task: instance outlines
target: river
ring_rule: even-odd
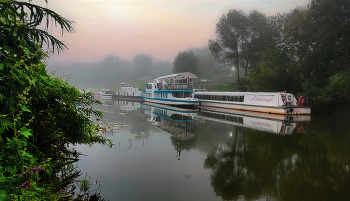
[[[101,127],[100,133],[113,141],[113,147],[100,145],[86,146],[78,145],[77,150],[84,154],[78,164],[80,170],[99,182],[91,186],[91,190],[99,193],[107,199],[116,200],[188,201],[199,200],[343,200],[350,200],[350,174],[349,170],[350,160],[350,125],[346,118],[301,116],[297,117],[274,116],[242,113],[235,111],[213,111],[205,109],[179,109],[157,105],[150,105],[131,102],[106,100],[98,109],[105,111],[104,121],[96,121]]]

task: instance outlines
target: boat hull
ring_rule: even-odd
[[[271,106],[251,105],[242,103],[228,102],[213,101],[207,100],[200,100],[200,105],[203,106],[214,107],[226,109],[230,109],[248,111],[264,113],[275,114],[282,114],[284,115],[288,114],[309,115],[311,114],[311,109],[310,107],[298,106],[285,106],[277,107]]]
[[[182,98],[172,99],[152,98],[148,98],[143,96],[141,97],[145,100],[144,101],[153,103],[162,104],[170,105],[189,106],[198,105],[199,103],[200,102],[196,99],[190,98]]]

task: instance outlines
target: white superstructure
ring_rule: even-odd
[[[145,101],[154,103],[172,105],[194,105],[199,104],[198,98],[193,98],[194,89],[193,87],[193,83],[192,79],[197,78],[197,76],[193,74],[188,72],[178,73],[159,77],[150,82],[145,86],[141,96]]]

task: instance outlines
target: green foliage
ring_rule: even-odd
[[[210,83],[200,84],[196,84],[195,88],[200,88],[207,89],[209,91],[238,91],[238,87],[236,83],[234,82],[231,82],[227,83]]]
[[[346,113],[348,114],[350,112],[350,108],[347,102],[347,101],[350,96],[350,72],[349,71],[336,74],[329,78],[329,82],[327,86],[319,91],[316,97],[318,97],[318,98],[314,100],[314,104],[322,110],[327,112],[332,111]]]
[[[49,10],[28,3],[12,1],[0,2],[0,33],[1,37],[0,44],[0,142],[0,198],[16,200],[57,200],[68,198],[72,195],[65,195],[63,190],[67,184],[58,178],[59,173],[63,175],[62,168],[77,160],[78,154],[74,148],[69,148],[69,145],[100,143],[105,144],[109,141],[98,135],[97,130],[90,117],[95,116],[101,119],[102,113],[91,108],[100,101],[91,100],[92,93],[82,93],[62,79],[50,77],[46,71],[46,64],[42,62],[47,56],[36,43],[46,42],[59,50],[65,49],[65,45],[45,32],[34,28],[39,24],[45,15],[53,18],[54,22],[60,25],[63,30],[71,31],[71,22]],[[24,12],[27,8],[29,13]],[[78,108],[77,103],[82,106]]]
[[[246,88],[250,91],[286,91],[307,96],[310,104],[314,107],[314,111],[326,108],[342,108],[343,104],[332,97],[338,97],[348,92],[335,93],[335,85],[339,84],[335,77],[342,75],[350,69],[349,50],[350,44],[349,29],[350,25],[349,14],[350,2],[346,0],[333,1],[329,0],[312,0],[307,6],[295,8],[288,13],[267,17],[257,11],[253,11],[248,15],[236,10],[231,10],[221,18],[216,28],[217,38],[209,41],[209,47],[213,56],[222,63],[234,66],[238,70],[242,68],[246,69],[244,82],[238,83],[240,90]],[[332,98],[327,97],[326,93],[331,93]]]
[[[249,88],[250,91],[280,91],[297,92],[298,87],[300,86],[300,82],[298,80],[298,71],[289,64],[286,56],[280,53],[279,53],[277,49],[267,49],[260,53],[261,58],[258,64],[257,63],[257,68],[253,69],[250,73],[246,78],[250,83]]]
[[[67,145],[74,144],[91,144],[96,142],[105,144],[107,141],[97,134],[97,128],[90,119],[91,114],[101,118],[102,116],[101,112],[92,110],[93,105],[99,103],[99,101],[91,100],[92,94],[88,93],[82,93],[61,79],[51,77],[46,73],[45,64],[40,62],[38,58],[44,55],[39,50],[28,56],[23,52],[21,58],[7,56],[1,61],[4,67],[0,71],[1,83],[0,92],[3,96],[0,102],[2,106],[0,110],[1,119],[0,160],[0,172],[1,180],[0,187],[6,191],[15,200],[17,195],[22,195],[17,199],[40,200],[40,197],[52,194],[55,199],[64,195],[57,194],[57,189],[60,185],[48,179],[56,174],[61,168],[71,161],[73,161],[79,156],[74,149],[69,149]],[[23,184],[23,179],[19,175],[30,167],[39,167],[40,164],[46,165],[46,171],[38,175],[34,178],[28,178],[29,183],[20,188],[16,188]],[[9,55],[14,55],[12,48],[4,47],[3,49],[7,50]],[[78,103],[84,107],[77,107]]]
[[[192,51],[186,52],[188,51],[182,51],[184,52],[179,52],[179,53],[176,57],[173,63],[174,64],[173,71],[175,73],[186,72],[190,72],[198,76],[199,70],[198,72],[199,64],[199,59],[197,55],[195,55]]]
[[[49,48],[51,43],[53,51],[57,50],[58,52],[67,48],[65,44],[49,34],[47,32],[51,20],[54,25],[60,25],[62,33],[65,31],[69,32],[73,32],[72,22],[64,18],[53,11],[49,9],[44,8],[31,3],[8,0],[10,1],[0,2],[0,47],[5,46],[5,45],[14,47],[22,45],[28,49],[25,49],[26,53],[28,50],[34,51],[38,43],[41,44],[46,43]],[[42,30],[35,28],[46,18],[47,21],[45,25],[45,30]]]

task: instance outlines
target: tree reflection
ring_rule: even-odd
[[[349,200],[350,198],[348,191],[350,184],[349,161],[350,145],[349,141],[334,137],[326,133],[316,132],[310,132],[304,135],[296,134],[287,136],[270,134],[243,128],[240,132],[236,132],[231,141],[225,144],[214,147],[207,155],[207,158],[204,163],[204,167],[208,169],[212,169],[211,182],[215,192],[225,200],[235,200],[242,199],[242,195],[247,200],[253,200],[260,197],[271,198],[279,200]]]

